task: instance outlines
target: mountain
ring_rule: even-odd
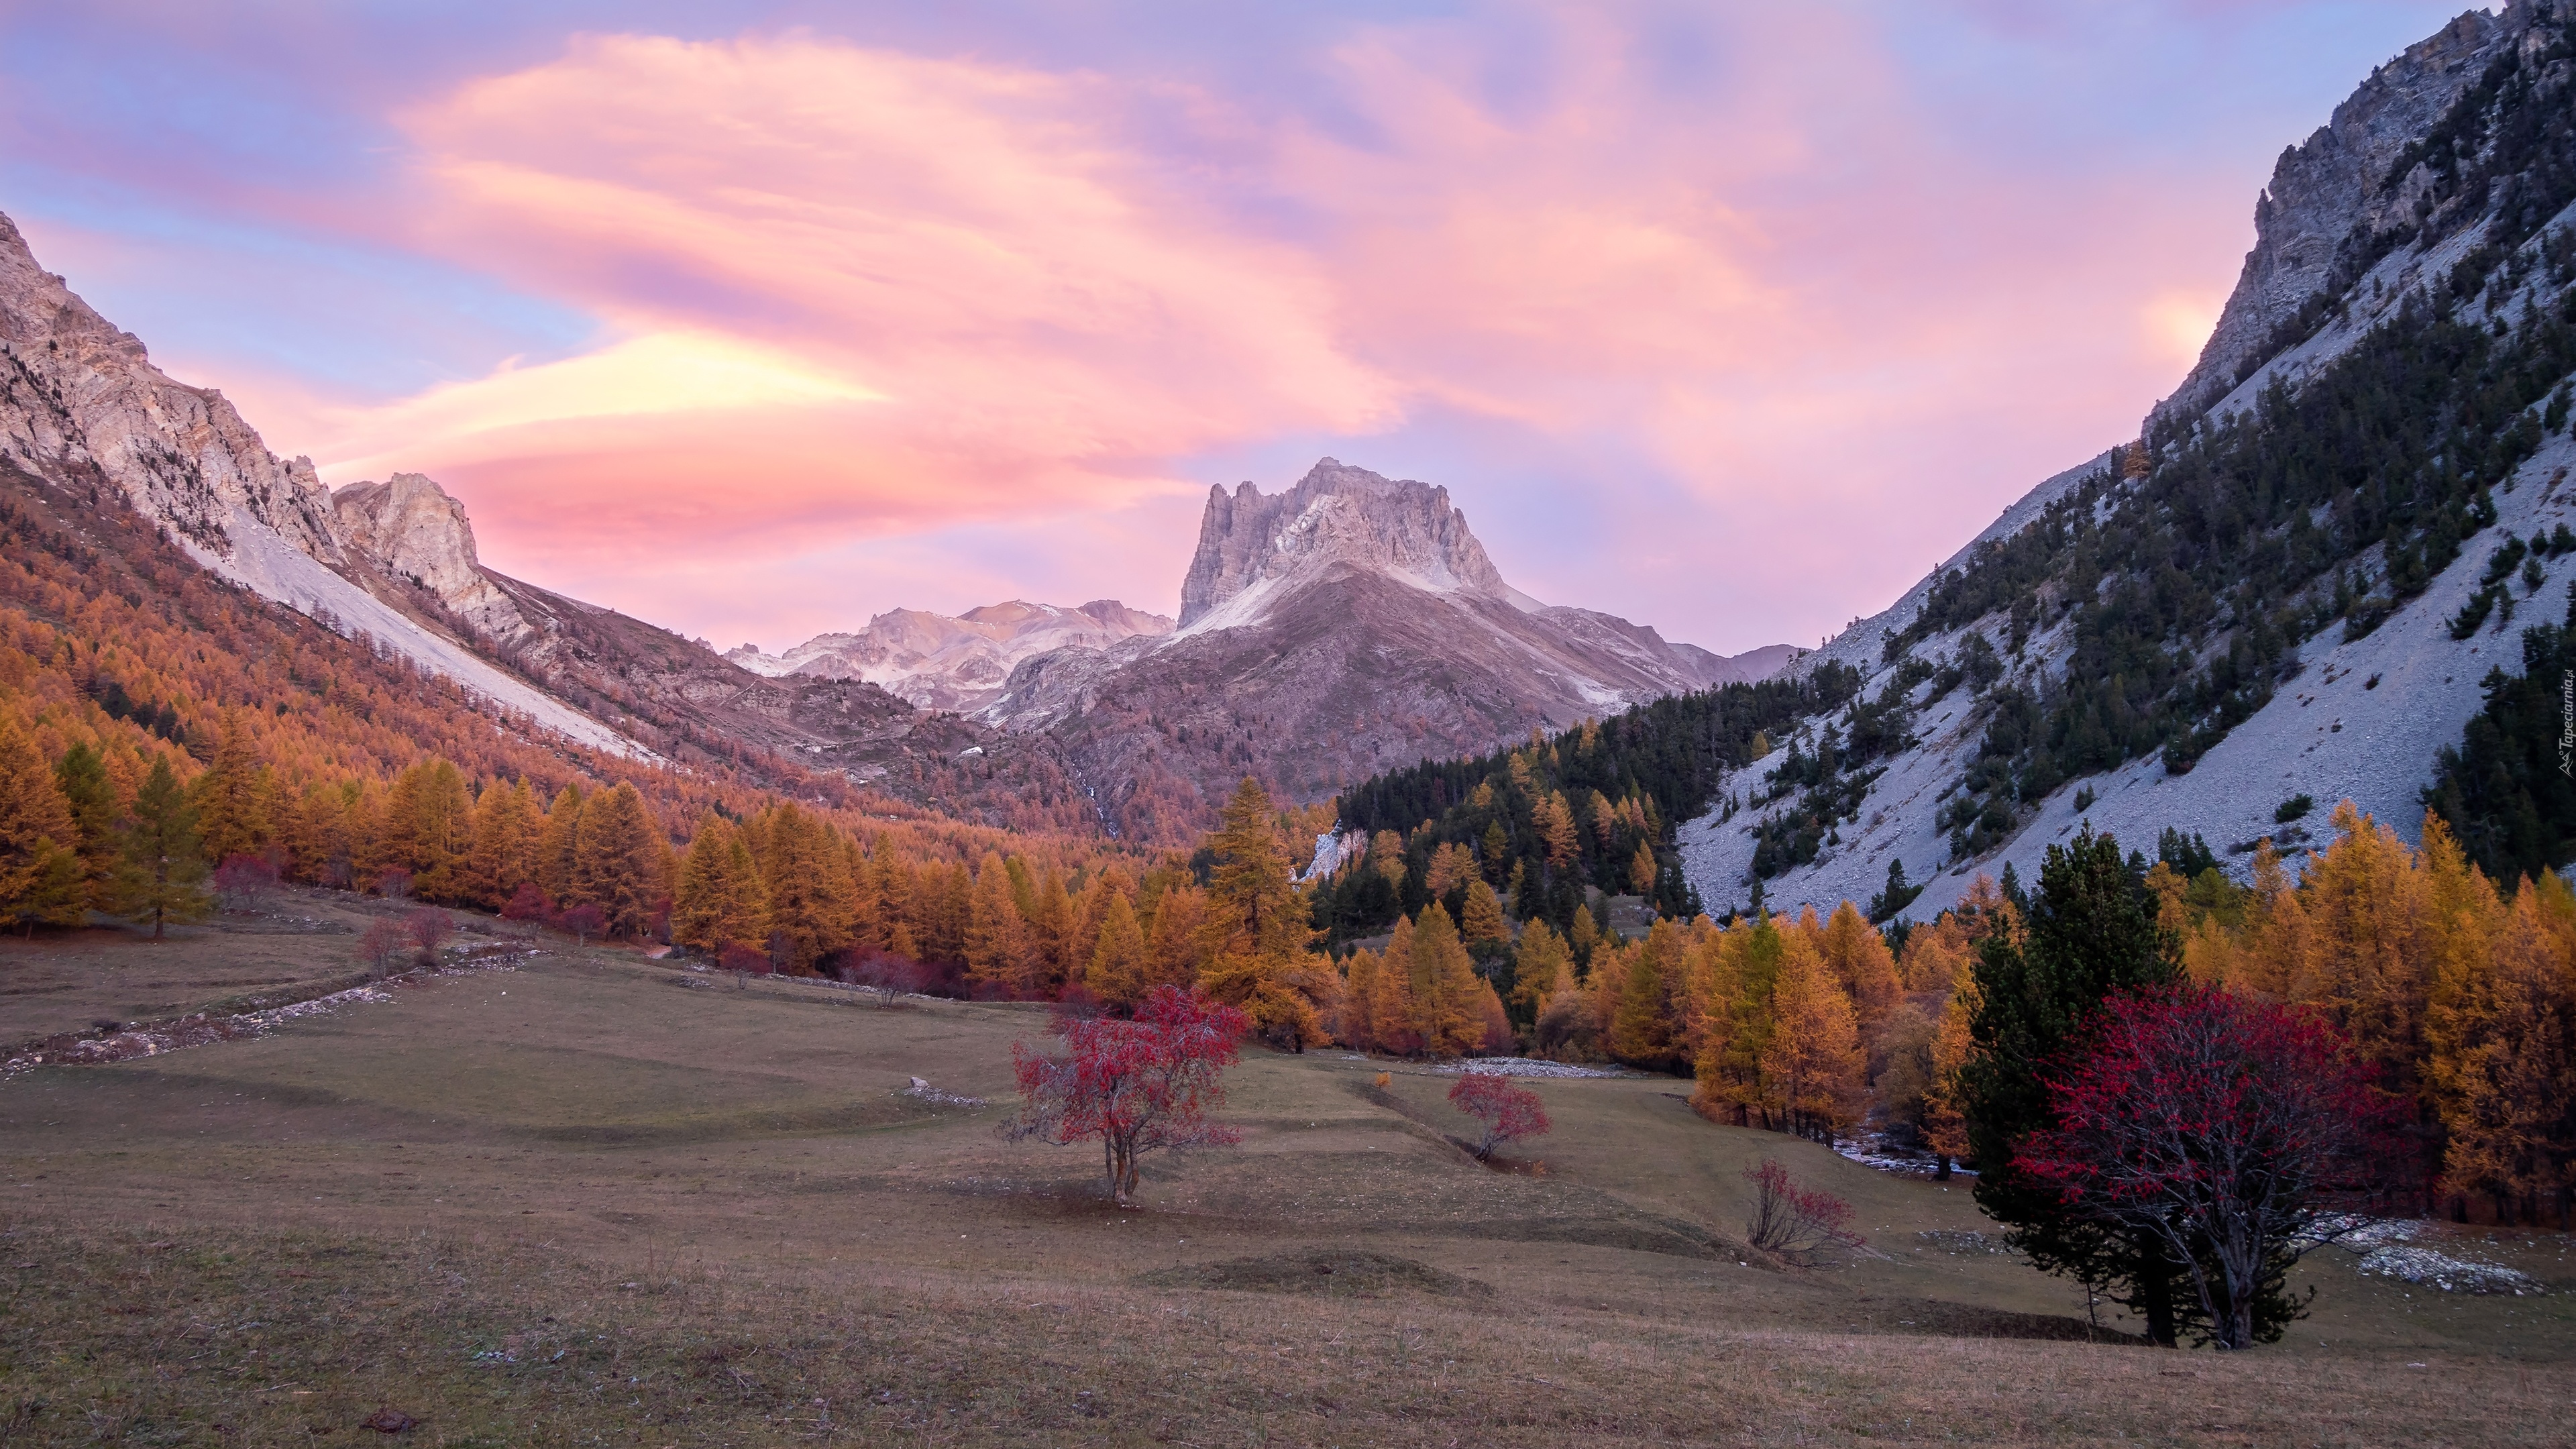
[[[1042,733],[1056,742],[1074,775],[1113,812],[1138,791],[1213,804],[1244,772],[1260,773],[1291,799],[1322,800],[1348,781],[1435,755],[1480,750],[1680,691],[1774,672],[1793,651],[1771,648],[1732,660],[1662,639],[1653,629],[1589,610],[1547,606],[1506,584],[1443,487],[1391,479],[1325,458],[1287,491],[1269,496],[1248,481],[1231,493],[1212,488],[1173,633],[1037,654],[1021,663],[983,717],[1019,737]]]
[[[863,680],[814,676],[765,679],[669,631],[483,567],[464,507],[418,472],[327,491],[307,459],[280,460],[219,391],[180,384],[153,366],[141,341],[111,325],[37,262],[14,223],[0,216],[0,472],[46,491],[27,505],[47,517],[84,511],[102,526],[127,515],[146,526],[146,544],[168,555],[150,570],[162,588],[199,569],[462,688],[506,734],[548,750],[567,744],[647,763],[718,767],[751,783],[809,793],[845,782],[990,823],[1035,828],[1096,829],[1091,803],[1076,793],[1043,740],[999,754],[1000,732],[954,716],[926,713]],[[454,726],[445,718],[418,738],[420,751],[459,752]]]
[[[1170,618],[1132,609],[1114,600],[1097,600],[1073,609],[1014,600],[952,616],[903,608],[877,615],[857,633],[825,633],[772,657],[745,643],[723,657],[767,678],[793,675],[869,681],[922,709],[967,712],[979,710],[999,698],[1012,670],[1025,659],[1061,648],[1103,649],[1131,638],[1168,636],[1175,626]]]
[[[335,531],[333,505],[308,459],[278,460],[220,392],[178,384],[152,364],[142,341],[110,324],[37,263],[15,223],[0,215],[0,456],[34,476],[106,501],[112,495],[161,528],[198,565],[311,616],[329,618],[343,634],[368,636],[552,733],[578,743],[619,753],[643,753],[635,742],[448,639],[425,630],[342,573],[348,560]]]
[[[2291,847],[2324,833],[2321,815],[2344,798],[2412,837],[2444,750],[2480,710],[2490,670],[2520,667],[2522,629],[2559,618],[2576,567],[2568,400],[2576,369],[2576,65],[2566,0],[2464,15],[2374,72],[2313,136],[2284,153],[2255,211],[2257,240],[2214,334],[2188,378],[2145,417],[2140,436],[2044,482],[1892,605],[1794,666],[1859,670],[1853,700],[1772,737],[1786,752],[1720,765],[1676,842],[1690,882],[1712,906],[1745,900],[1758,879],[1773,906],[1869,898],[1896,862],[1925,890],[1913,913],[1939,909],[1979,871],[2034,874],[2044,851],[2086,821],[2152,853],[2165,828],[2199,834],[2240,872],[2259,837]]]
[[[650,763],[719,766],[803,791],[819,773],[988,824],[1102,831],[1131,840],[1178,841],[1199,831],[1242,773],[1262,773],[1293,799],[1323,799],[1345,780],[1443,753],[1481,749],[1680,691],[1776,673],[1795,653],[1781,646],[1728,660],[1595,610],[1545,606],[1504,582],[1445,490],[1323,461],[1285,494],[1213,491],[1175,621],[1104,599],[1072,609],[1012,600],[954,617],[901,609],[772,657],[747,646],[728,657],[653,624],[504,575],[482,564],[464,506],[416,471],[326,491],[308,460],[281,461],[219,393],[179,383],[37,263],[14,225],[0,221],[0,462],[87,506],[128,510],[198,568],[458,685],[528,743],[576,745]]]

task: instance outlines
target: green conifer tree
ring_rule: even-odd
[[[73,842],[81,863],[85,908],[106,909],[109,905],[120,858],[115,793],[98,749],[84,742],[69,748],[55,766],[55,780],[69,808],[76,838]]]
[[[2026,1179],[2012,1164],[2023,1138],[2053,1121],[2042,1072],[2079,1034],[2106,997],[2116,992],[2169,983],[2179,975],[2180,941],[2157,924],[2156,903],[2111,836],[2085,826],[2069,845],[2048,847],[2038,890],[2030,895],[2022,939],[1995,930],[1978,942],[1974,975],[1979,1000],[1969,1020],[1972,1053],[1958,1071],[1957,1089],[1969,1144],[1978,1165],[1977,1202],[1988,1214],[2012,1227],[2011,1242],[2045,1270],[2066,1275],[2141,1316],[2156,1343],[2174,1344],[2193,1296],[2176,1288],[2190,1265],[2172,1263],[2156,1245],[2070,1215],[2052,1188]],[[2278,1315],[2284,1303],[2257,1310]]]
[[[209,872],[197,826],[197,813],[164,756],[156,755],[151,770],[137,792],[133,812],[121,835],[121,863],[114,892],[115,912],[152,925],[154,940],[162,939],[167,923],[200,920],[211,910],[211,899],[203,884]]]

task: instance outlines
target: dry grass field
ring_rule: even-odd
[[[2576,1263],[2560,1235],[2478,1232],[2459,1248],[2554,1282],[2547,1296],[2466,1296],[2360,1276],[2339,1250],[2311,1259],[2316,1311],[2281,1345],[2238,1357],[2153,1351],[2088,1325],[2081,1295],[2001,1254],[1965,1190],[1874,1173],[1806,1143],[1703,1123],[1680,1101],[1687,1084],[1650,1078],[1537,1082],[1557,1126],[1510,1172],[1480,1167],[1444,1140],[1446,1077],[1332,1054],[1252,1054],[1230,1080],[1242,1147],[1150,1161],[1141,1207],[1121,1212],[1099,1195],[1097,1154],[1000,1141],[1011,1042],[1044,1032],[1032,1009],[916,1002],[891,1010],[819,985],[717,982],[550,937],[520,968],[442,976],[243,1039],[97,1067],[38,1067],[0,1081],[0,1445],[377,1442],[361,1422],[390,1409],[404,1441],[448,1445],[1104,1444],[2569,1444],[2576,1419]],[[157,946],[104,932],[0,946],[0,1004],[13,1040],[325,981],[348,970],[356,903],[297,895],[275,917],[196,928]],[[1854,1202],[1870,1247],[1823,1270],[1787,1271],[1740,1247],[1744,1167],[1768,1153]],[[913,1075],[985,1107],[924,1100],[903,1091]]]

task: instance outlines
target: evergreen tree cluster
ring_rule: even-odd
[[[1680,869],[1673,828],[1709,808],[1725,775],[1759,758],[1800,718],[1833,710],[1851,700],[1861,680],[1857,670],[1831,662],[1798,675],[1671,696],[1507,750],[1386,772],[1342,792],[1340,825],[1370,840],[1366,860],[1324,884],[1315,894],[1315,923],[1338,943],[1380,931],[1436,901],[1456,920],[1466,912],[1468,873],[1509,897],[1515,917],[1547,920],[1560,935],[1570,932],[1591,891],[1644,896],[1659,912],[1687,919],[1701,908]],[[1471,871],[1440,866],[1464,858]]]
[[[2495,880],[2542,875],[2576,858],[2576,746],[2569,744],[2576,727],[2576,588],[2573,584],[2563,622],[2533,626],[2521,635],[2523,670],[2517,677],[2495,667],[2483,681],[2485,707],[2468,722],[2461,745],[2440,751],[2435,782],[2424,791],[2423,804],[2439,814],[2474,862]]]

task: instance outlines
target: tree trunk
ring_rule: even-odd
[[[2132,1240],[2137,1252],[2139,1265],[2137,1279],[2141,1308],[2147,1320],[2147,1335],[2151,1343],[2166,1348],[2177,1347],[2176,1323],[2172,1299],[2172,1273],[2159,1244],[2143,1234]]]
[[[1936,1180],[1945,1182],[1951,1180],[1953,1171],[1953,1162],[1951,1156],[1946,1153],[1938,1153],[1937,1160]]]

